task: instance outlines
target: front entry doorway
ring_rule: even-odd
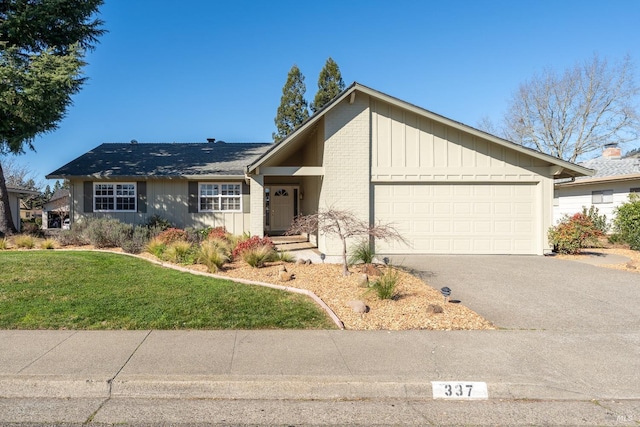
[[[265,188],[265,229],[272,234],[279,234],[283,233],[290,228],[293,220],[299,213],[299,186],[270,186]]]

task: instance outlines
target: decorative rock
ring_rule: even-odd
[[[381,272],[375,265],[371,264],[365,264],[362,268],[362,272],[367,275],[370,276],[381,276],[382,274]]]
[[[348,304],[352,309],[355,313],[363,314],[368,312],[369,311],[369,307],[362,301],[358,300],[353,300],[348,302]]]
[[[277,271],[282,272],[287,272],[286,266],[284,265],[280,265],[279,270]]]
[[[430,314],[434,314],[443,313],[443,309],[440,305],[434,304],[429,304],[429,305],[427,308],[427,313]]]
[[[368,277],[366,274],[362,274],[358,280],[358,286],[361,287],[365,287],[365,288],[369,286],[369,282]]]
[[[296,264],[300,265],[305,264],[305,260],[301,258],[299,258],[298,260],[297,258]]]
[[[286,272],[287,271],[280,271],[279,274],[279,279],[282,281],[289,281],[295,278],[294,274]]]
[[[637,267],[632,263],[634,262],[628,262],[626,265],[627,268],[633,270],[637,269]]]
[[[307,259],[305,262],[305,265],[311,265],[312,263],[311,259]]]

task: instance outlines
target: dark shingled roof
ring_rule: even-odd
[[[91,150],[48,175],[47,178],[90,177],[180,177],[188,175],[204,176],[209,175],[215,176],[244,175],[246,167],[271,147],[272,143],[234,143],[217,142],[213,143],[105,143]]]

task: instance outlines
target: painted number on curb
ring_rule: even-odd
[[[448,381],[441,382],[439,381],[432,381],[433,399],[465,400],[484,399],[488,399],[488,390],[485,382],[470,382]]]

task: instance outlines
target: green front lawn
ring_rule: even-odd
[[[309,298],[287,292],[215,279],[167,269],[129,256],[94,252],[26,251],[0,252],[0,329],[270,329],[283,328],[316,329],[336,327],[324,312]]]

